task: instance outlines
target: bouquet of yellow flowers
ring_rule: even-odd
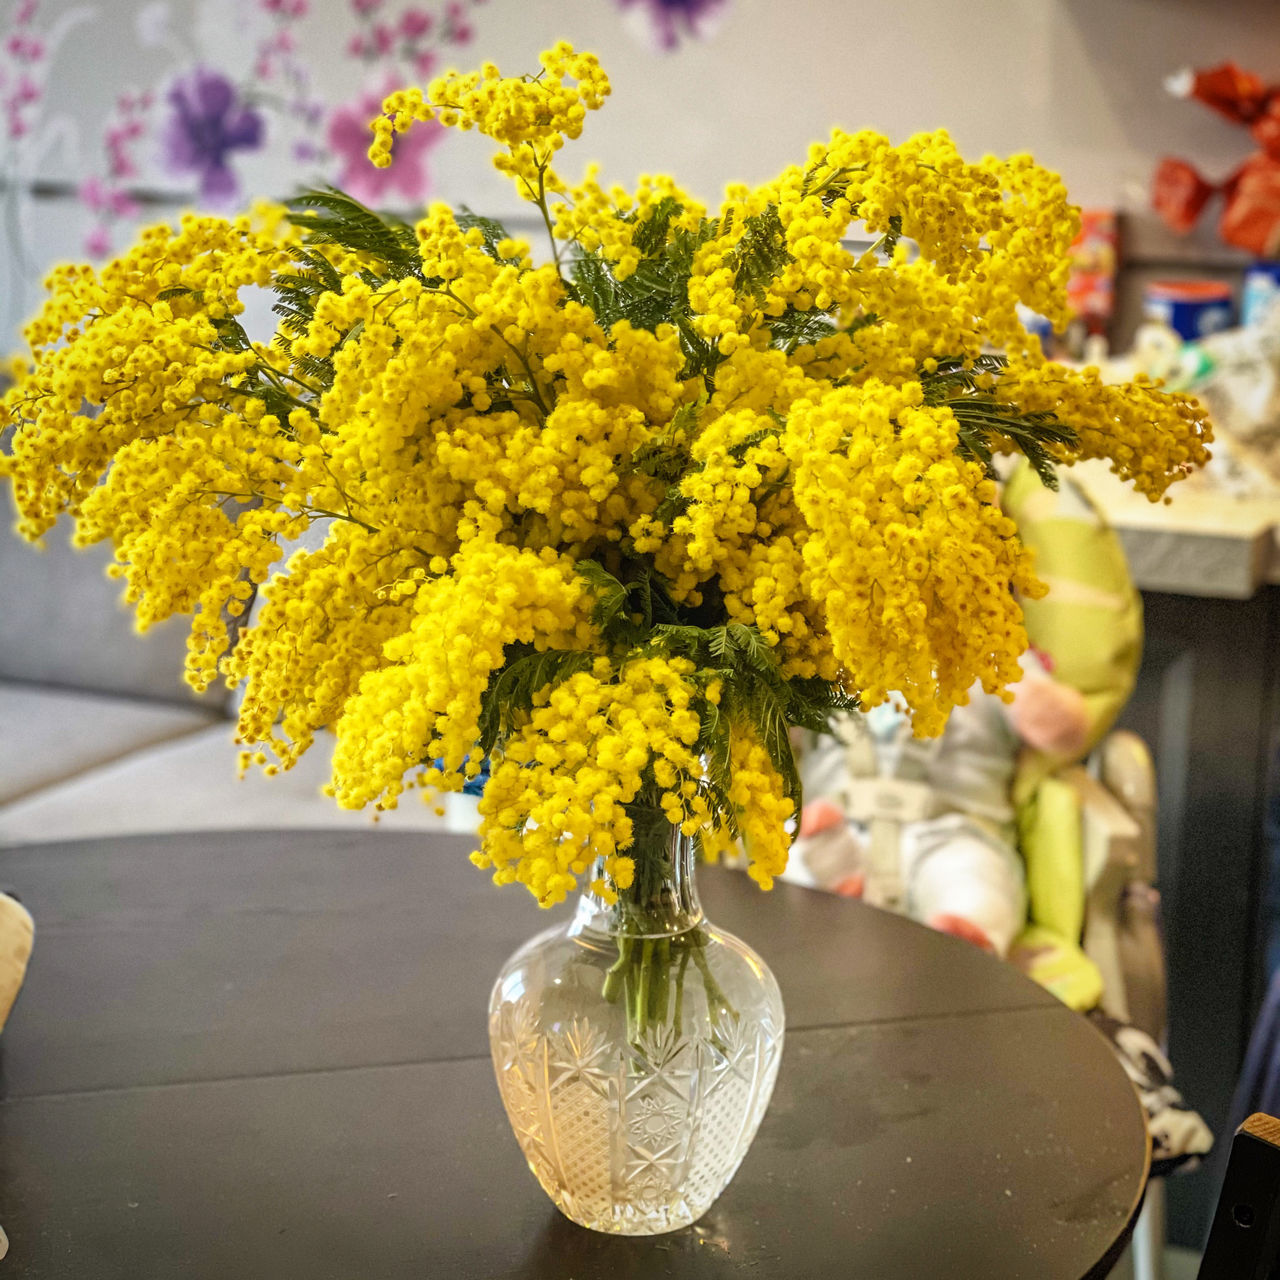
[[[832,712],[901,695],[922,734],[936,733],[976,679],[992,692],[1015,680],[1025,639],[1017,596],[1039,592],[1030,558],[998,504],[992,454],[1019,451],[1049,480],[1054,464],[1102,456],[1152,499],[1205,457],[1210,427],[1196,403],[1142,381],[1122,387],[1045,361],[1018,319],[1019,303],[1061,322],[1068,250],[1078,223],[1060,180],[1025,156],[966,163],[943,131],[892,145],[880,134],[838,132],[764,186],[732,186],[713,214],[666,176],[642,177],[635,191],[563,179],[551,163],[610,91],[596,57],[562,44],[543,54],[538,75],[505,79],[494,65],[391,95],[373,126],[372,158],[387,162],[395,135],[427,119],[483,133],[500,145],[496,164],[545,220],[551,251],[538,256],[495,221],[434,204],[414,226],[326,190],[234,221],[194,215],[145,231],[133,249],[104,266],[55,269],[44,308],[25,330],[32,357],[3,402],[20,532],[36,540],[70,511],[81,543],[109,540],[141,629],[174,613],[193,613],[187,679],[199,689],[219,677],[247,686],[237,729],[248,761],[288,769],[326,725],[337,733],[331,790],[339,805],[394,807],[406,789],[459,790],[488,764],[477,863],[553,904],[596,862],[596,892],[643,908],[643,823],[675,824],[712,851],[740,838],[763,886],[784,867],[799,791],[788,726],[822,727]],[[273,290],[280,325],[271,343],[252,341],[239,318],[248,286]],[[278,560],[316,521],[328,522],[322,544]],[[860,251],[845,242],[855,221],[875,243]]]

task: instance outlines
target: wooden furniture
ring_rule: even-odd
[[[583,1232],[556,1213],[525,1168],[501,1110],[488,1059],[484,1010],[491,978],[506,953],[553,919],[516,888],[497,892],[467,862],[465,837],[331,831],[124,838],[3,850],[0,878],[23,894],[39,928],[28,981],[0,1044],[0,1220],[11,1239],[7,1275],[112,1280],[143,1276],[251,1280],[592,1278],[870,1275],[882,1280],[929,1275],[1065,1280],[1105,1275],[1130,1230],[1146,1178],[1148,1146],[1138,1101],[1109,1049],[1091,1027],[1011,969],[968,945],[862,905],[784,885],[763,896],[745,876],[708,867],[700,877],[709,917],[750,940],[776,971],[788,1006],[788,1038],[776,1095],[757,1140],[732,1185],[699,1225],[668,1236],[628,1240]]]
[[[1236,1131],[1229,1162],[1197,1280],[1270,1280],[1280,1268],[1280,1120],[1260,1113],[1252,1116]]]

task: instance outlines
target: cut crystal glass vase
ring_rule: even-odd
[[[693,840],[665,822],[636,837],[636,878],[613,905],[592,893],[585,894],[572,921],[538,935],[510,958],[496,980],[490,1003],[490,1041],[499,1090],[528,1166],[562,1213],[581,1226],[610,1233],[642,1235],[674,1230],[698,1220],[726,1186],[744,1157],[770,1100],[782,1052],[785,1013],[777,984],[764,962],[743,942],[705,921],[694,883]]]

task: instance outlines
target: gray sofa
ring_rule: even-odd
[[[0,483],[0,727],[0,847],[132,833],[222,829],[292,829],[322,827],[464,829],[474,822],[474,806],[459,796],[444,820],[415,799],[373,825],[370,815],[340,810],[318,790],[328,777],[328,744],[319,742],[294,770],[269,779],[254,771],[243,780],[237,778],[232,692],[220,687],[199,698],[181,681],[186,629],[181,618],[140,638],[133,629],[132,613],[119,602],[120,584],[105,577],[108,549],[72,550],[65,527],[53,531],[40,551],[11,533],[13,518],[7,486]]]

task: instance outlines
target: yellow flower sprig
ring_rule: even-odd
[[[10,452],[1,458],[26,536],[38,540],[67,512],[80,542],[109,541],[141,628],[179,612],[193,615],[187,679],[245,684],[238,728],[246,762],[288,769],[327,725],[337,734],[331,791],[341,805],[391,808],[413,787],[429,798],[487,779],[477,862],[549,905],[591,874],[605,897],[628,894],[637,870],[636,813],[658,814],[715,849],[741,838],[762,886],[783,870],[799,795],[786,727],[821,724],[828,710],[903,696],[921,733],[936,733],[975,681],[996,692],[1016,677],[1025,639],[1019,601],[1041,590],[985,465],[990,453],[1020,448],[1038,467],[1102,457],[1153,501],[1206,457],[1211,428],[1197,403],[1144,382],[1122,387],[1045,362],[1018,319],[1020,305],[1060,319],[1075,216],[1059,178],[1025,157],[966,162],[941,130],[894,145],[876,132],[835,133],[765,185],[732,187],[712,212],[663,174],[606,189],[594,168],[572,183],[552,166],[610,90],[596,58],[557,44],[534,77],[503,77],[494,65],[391,95],[373,126],[372,159],[389,164],[396,134],[430,118],[497,142],[496,165],[544,218],[553,251],[545,264],[496,222],[433,205],[410,227],[330,191],[234,220],[199,217],[152,229],[113,263],[55,270],[3,407]],[[238,319],[249,287],[271,287],[282,320],[271,344],[253,343]],[[846,243],[855,218],[877,239],[862,252]]]

